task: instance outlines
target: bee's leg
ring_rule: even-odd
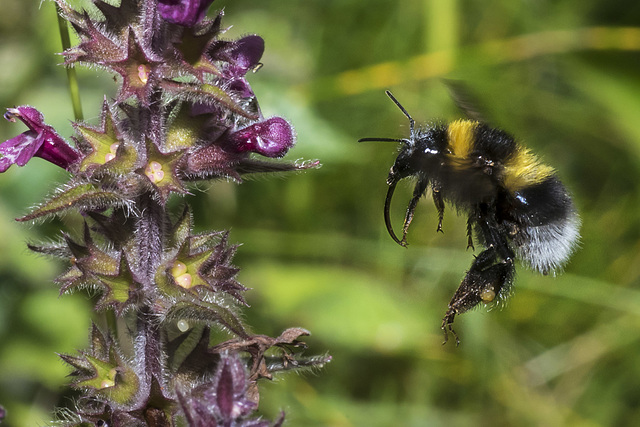
[[[504,262],[513,262],[515,255],[514,253],[508,244],[505,233],[500,231],[501,227],[499,226],[494,213],[487,212],[487,206],[482,206],[477,210],[476,217],[477,223],[478,223],[485,242],[485,246],[488,248],[492,246],[495,247],[497,257],[501,259]]]
[[[460,345],[460,340],[457,334],[453,328],[452,325],[454,321],[456,313],[455,309],[450,307],[445,314],[442,323],[441,328],[444,334],[444,340],[442,344],[443,346],[448,342],[449,336],[450,332],[454,337],[456,342],[456,346]]]
[[[437,210],[438,214],[438,221],[437,232],[443,232],[442,227],[443,222],[445,205],[439,187],[432,183],[432,192],[433,200]]]
[[[505,286],[509,286],[514,275],[515,270],[513,260],[505,261],[499,259],[498,251],[493,245],[478,255],[449,303],[448,308],[443,319],[442,326],[445,338],[443,344],[447,342],[450,331],[456,339],[456,346],[460,341],[452,327],[456,315],[464,313],[477,305],[481,302],[488,303],[492,302]]]
[[[475,252],[475,248],[473,242],[473,234],[472,236],[473,228],[473,216],[469,216],[468,220],[467,221],[467,239],[468,237],[467,251],[470,247]]]
[[[407,246],[406,239],[407,232],[410,225],[413,219],[416,207],[419,200],[426,191],[428,180],[426,179],[420,179],[417,183],[414,189],[413,196],[408,206],[405,217],[403,228],[403,234],[401,244],[403,246]]]
[[[476,306],[481,302],[490,303],[511,284],[515,272],[514,259],[515,255],[508,244],[506,236],[501,233],[497,222],[488,205],[478,205],[469,219],[468,225],[474,219],[479,225],[486,249],[477,256],[450,302],[442,324],[446,342],[448,338],[448,332],[451,332],[457,337],[452,328],[455,315],[463,313]]]

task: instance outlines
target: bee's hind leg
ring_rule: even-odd
[[[452,326],[456,315],[461,314],[473,308],[481,302],[490,303],[502,292],[504,288],[510,286],[515,270],[512,258],[504,260],[498,254],[496,247],[492,245],[478,255],[449,303],[447,312],[445,314],[441,327],[445,335],[445,339],[443,344],[447,342],[450,331],[456,339],[456,345],[460,344],[459,339]]]

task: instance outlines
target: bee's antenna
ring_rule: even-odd
[[[412,139],[408,138],[400,139],[393,138],[375,137],[366,137],[358,140],[358,142],[369,142],[373,141],[378,142],[398,142],[403,143],[407,145],[412,145]],[[413,136],[415,123],[414,119],[410,115],[406,110],[393,95],[389,90],[384,91],[387,95],[396,105],[403,113],[408,119],[410,124],[410,135]]]
[[[373,141],[378,142],[398,142],[407,143],[410,141],[406,139],[386,138],[368,137],[366,138],[362,138],[357,141],[360,142],[369,142]]]
[[[385,92],[386,94],[396,105],[403,113],[408,119],[410,124],[410,134],[413,135],[414,131],[415,121],[407,111],[399,102],[388,89]]]

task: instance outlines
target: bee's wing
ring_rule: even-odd
[[[479,103],[476,97],[470,92],[469,87],[462,80],[447,79],[443,79],[444,84],[448,87],[452,98],[456,105],[469,119],[485,123],[487,123],[486,117],[480,112]]]

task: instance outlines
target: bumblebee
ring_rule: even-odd
[[[394,241],[403,247],[407,246],[406,236],[420,198],[430,189],[438,215],[437,231],[441,233],[446,200],[459,211],[467,214],[467,248],[474,248],[473,235],[485,248],[475,258],[449,304],[441,325],[446,343],[450,333],[455,337],[457,346],[460,341],[452,326],[456,315],[462,314],[482,302],[487,304],[507,298],[515,273],[516,257],[534,270],[545,275],[562,267],[573,251],[579,238],[580,220],[568,191],[558,178],[554,169],[540,162],[536,156],[507,133],[474,119],[464,119],[432,126],[416,127],[414,119],[390,92],[385,92],[409,120],[410,134],[408,138],[363,138],[358,141],[385,141],[402,143],[399,152],[387,178],[388,189],[384,206],[384,218],[387,230]],[[398,182],[410,177],[417,181],[405,215],[401,239],[396,235],[391,225],[390,214],[391,201]]]

